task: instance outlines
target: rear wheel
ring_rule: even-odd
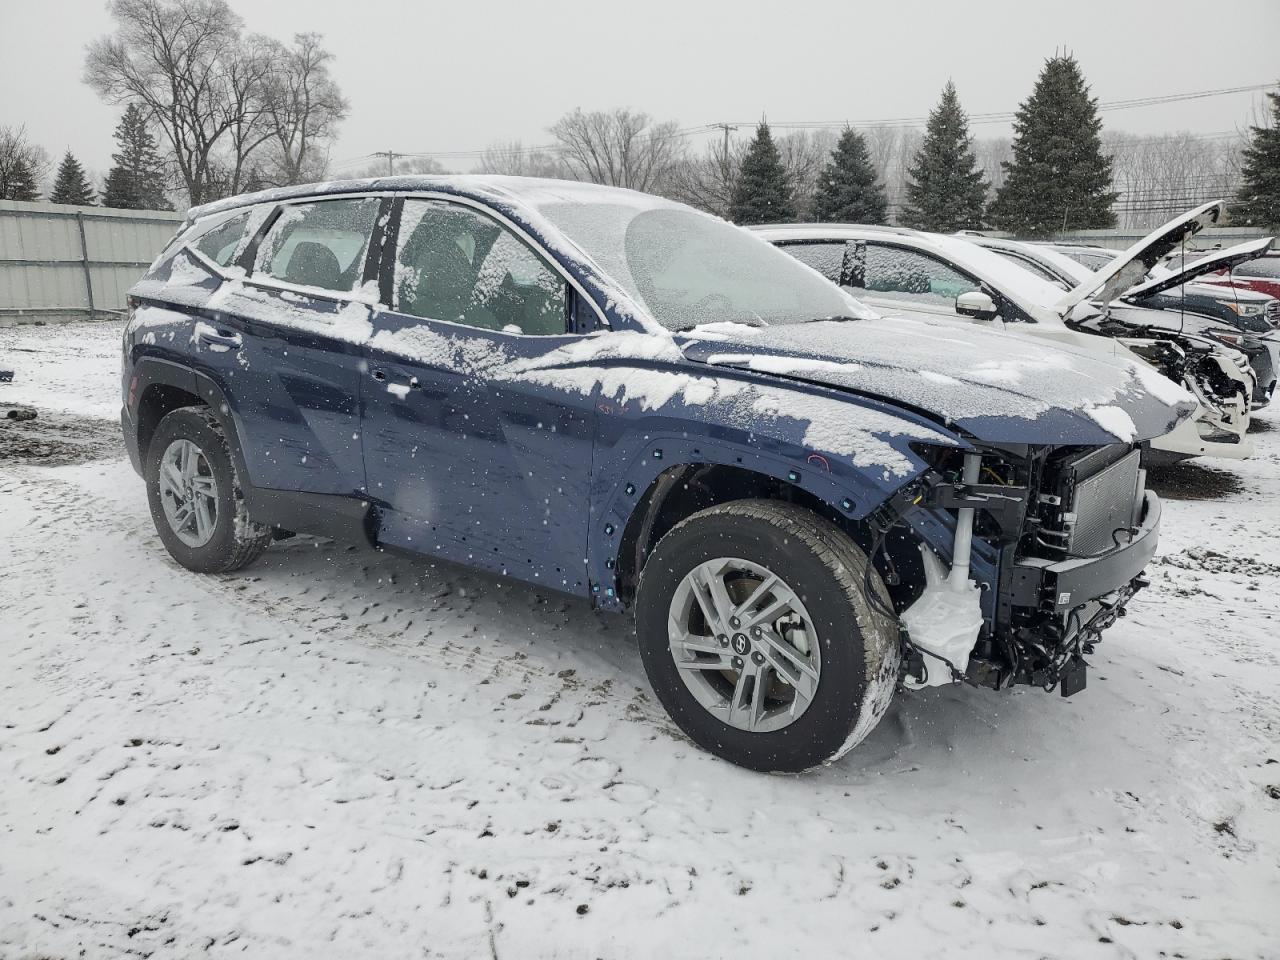
[[[146,474],[149,502],[154,524],[169,553],[183,566],[200,573],[230,572],[245,566],[258,557],[271,540],[271,528],[250,521],[227,439],[217,418],[206,407],[194,406],[173,410],[162,419],[147,449]]]
[[[677,525],[661,540],[643,569],[637,596],[637,629],[645,670],[658,698],[681,729],[704,748],[739,765],[762,771],[796,772],[836,759],[862,740],[886,712],[896,682],[900,657],[897,624],[871,604],[865,589],[868,580],[887,608],[889,603],[883,584],[859,547],[841,530],[807,510],[777,501],[740,501],[703,510]]]

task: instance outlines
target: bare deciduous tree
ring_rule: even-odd
[[[322,178],[327,162],[327,152],[321,148],[335,135],[338,124],[347,116],[348,104],[328,71],[333,54],[322,47],[320,34],[301,33],[294,36],[292,48],[272,40],[272,66],[265,78],[264,107],[271,133],[272,161],[267,180],[274,185],[289,185]]]
[[[1185,132],[1159,135],[1136,136],[1117,132],[1103,135],[1103,148],[1112,155],[1115,189],[1120,193],[1115,206],[1120,227],[1133,228],[1154,227],[1182,211],[1208,201],[1234,196],[1239,184],[1241,137],[1207,138]]]
[[[923,139],[923,133],[919,128],[887,124],[878,124],[868,127],[862,132],[874,165],[885,192],[889,221],[896,223],[905,202],[907,175],[907,170]]]
[[[478,173],[544,177],[564,177],[567,173],[564,162],[552,152],[536,147],[526,147],[518,139],[492,144],[484,150],[477,167]]]
[[[116,32],[89,44],[84,80],[111,103],[137,102],[143,106],[165,135],[192,205],[210,200],[215,149],[234,121],[228,109],[228,52],[239,48],[241,21],[224,0],[112,0],[108,7],[118,25]]]
[[[813,199],[819,176],[829,161],[839,135],[837,130],[820,129],[813,131],[799,131],[777,138],[777,145],[792,191],[792,200],[799,218],[803,220],[809,219]]]
[[[711,140],[703,153],[686,157],[672,172],[669,194],[672,198],[721,217],[727,217],[735,183],[745,149],[745,140],[725,140],[717,136]]]
[[[108,6],[118,25],[115,33],[89,44],[84,80],[108,101],[138,103],[165,135],[179,177],[193,205],[252,187],[295,182],[325,165],[318,144],[332,136],[347,107],[327,69],[331,57],[315,34],[299,34],[291,48],[261,35],[242,36],[242,22],[225,0],[111,0]]]
[[[448,172],[440,162],[434,158],[421,156],[405,156],[396,154],[391,167],[395,175],[424,175],[443,174]],[[344,179],[360,179],[384,177],[388,175],[388,161],[384,159],[341,173]]]
[[[989,200],[1004,182],[1006,173],[1003,163],[1012,160],[1012,139],[1005,137],[996,137],[974,141],[974,153],[990,189]]]
[[[250,167],[250,160],[274,135],[273,118],[268,109],[267,82],[280,51],[278,42],[259,35],[252,35],[239,42],[226,58],[225,101],[221,106],[226,118],[229,153],[226,193],[233,194],[241,192],[247,185],[257,188],[267,185],[259,165]]]
[[[7,127],[0,127],[0,199],[12,199],[31,200],[36,199],[40,184],[46,180],[50,171],[50,163],[47,153],[40,146],[33,144],[27,139],[24,127]]]
[[[609,112],[601,111],[586,112],[576,109],[560,118],[549,130],[557,143],[557,151],[571,176],[593,182],[651,192],[662,192],[669,184],[670,178],[684,151],[675,121],[654,123],[647,114],[620,108]]]

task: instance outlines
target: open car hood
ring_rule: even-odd
[[[680,339],[686,358],[712,366],[731,367],[844,389],[918,411],[981,440],[998,443],[1065,444],[1103,444],[1144,440],[1165,434],[1195,410],[1195,401],[1178,385],[1136,360],[1114,341],[1098,337],[1098,350],[1046,344],[1017,334],[962,327],[943,321],[896,319],[847,320],[757,327],[719,323],[714,331],[695,330]]]
[[[1156,294],[1185,283],[1199,276],[1225,268],[1231,268],[1264,255],[1272,248],[1274,237],[1267,237],[1242,243],[1220,251],[1213,252],[1184,266],[1179,271],[1163,272],[1124,292],[1125,299],[1138,299]]]
[[[1108,265],[1072,289],[1056,304],[1055,309],[1065,317],[1079,303],[1089,301],[1111,302],[1123,292],[1142,282],[1147,273],[1169,253],[1206,228],[1226,222],[1225,202],[1213,201],[1194,209],[1166,223],[1127,249]]]

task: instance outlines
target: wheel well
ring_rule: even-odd
[[[177,387],[165,384],[153,384],[147,387],[139,401],[137,416],[137,435],[139,456],[145,459],[150,442],[160,421],[171,411],[187,406],[207,405],[199,396]]]
[[[698,511],[726,502],[747,499],[772,499],[795,503],[832,522],[850,534],[865,549],[871,539],[865,525],[849,520],[830,505],[801,488],[773,477],[740,467],[714,464],[684,464],[665,470],[644,493],[626,524],[617,561],[620,599],[629,604],[633,600],[640,573],[645,561],[663,535],[683,519]]]

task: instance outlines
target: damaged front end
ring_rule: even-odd
[[[1238,351],[1198,342],[1197,338],[1146,328],[1140,337],[1121,337],[1120,342],[1171,380],[1178,382],[1195,397],[1199,406],[1195,416],[1183,422],[1174,430],[1152,443],[1153,453],[1176,459],[1201,455],[1245,458],[1252,455],[1253,447],[1248,435],[1256,378],[1247,357]]]
[[[917,481],[884,538],[883,556],[877,558],[903,622],[904,685],[918,687],[962,680],[999,690],[1021,682],[1070,695],[1084,688],[1088,653],[1146,582],[1141,575],[1156,548],[1161,510],[1159,498],[1146,490],[1141,447],[1126,443],[1099,447],[990,445],[967,451],[929,451],[934,469]]]

